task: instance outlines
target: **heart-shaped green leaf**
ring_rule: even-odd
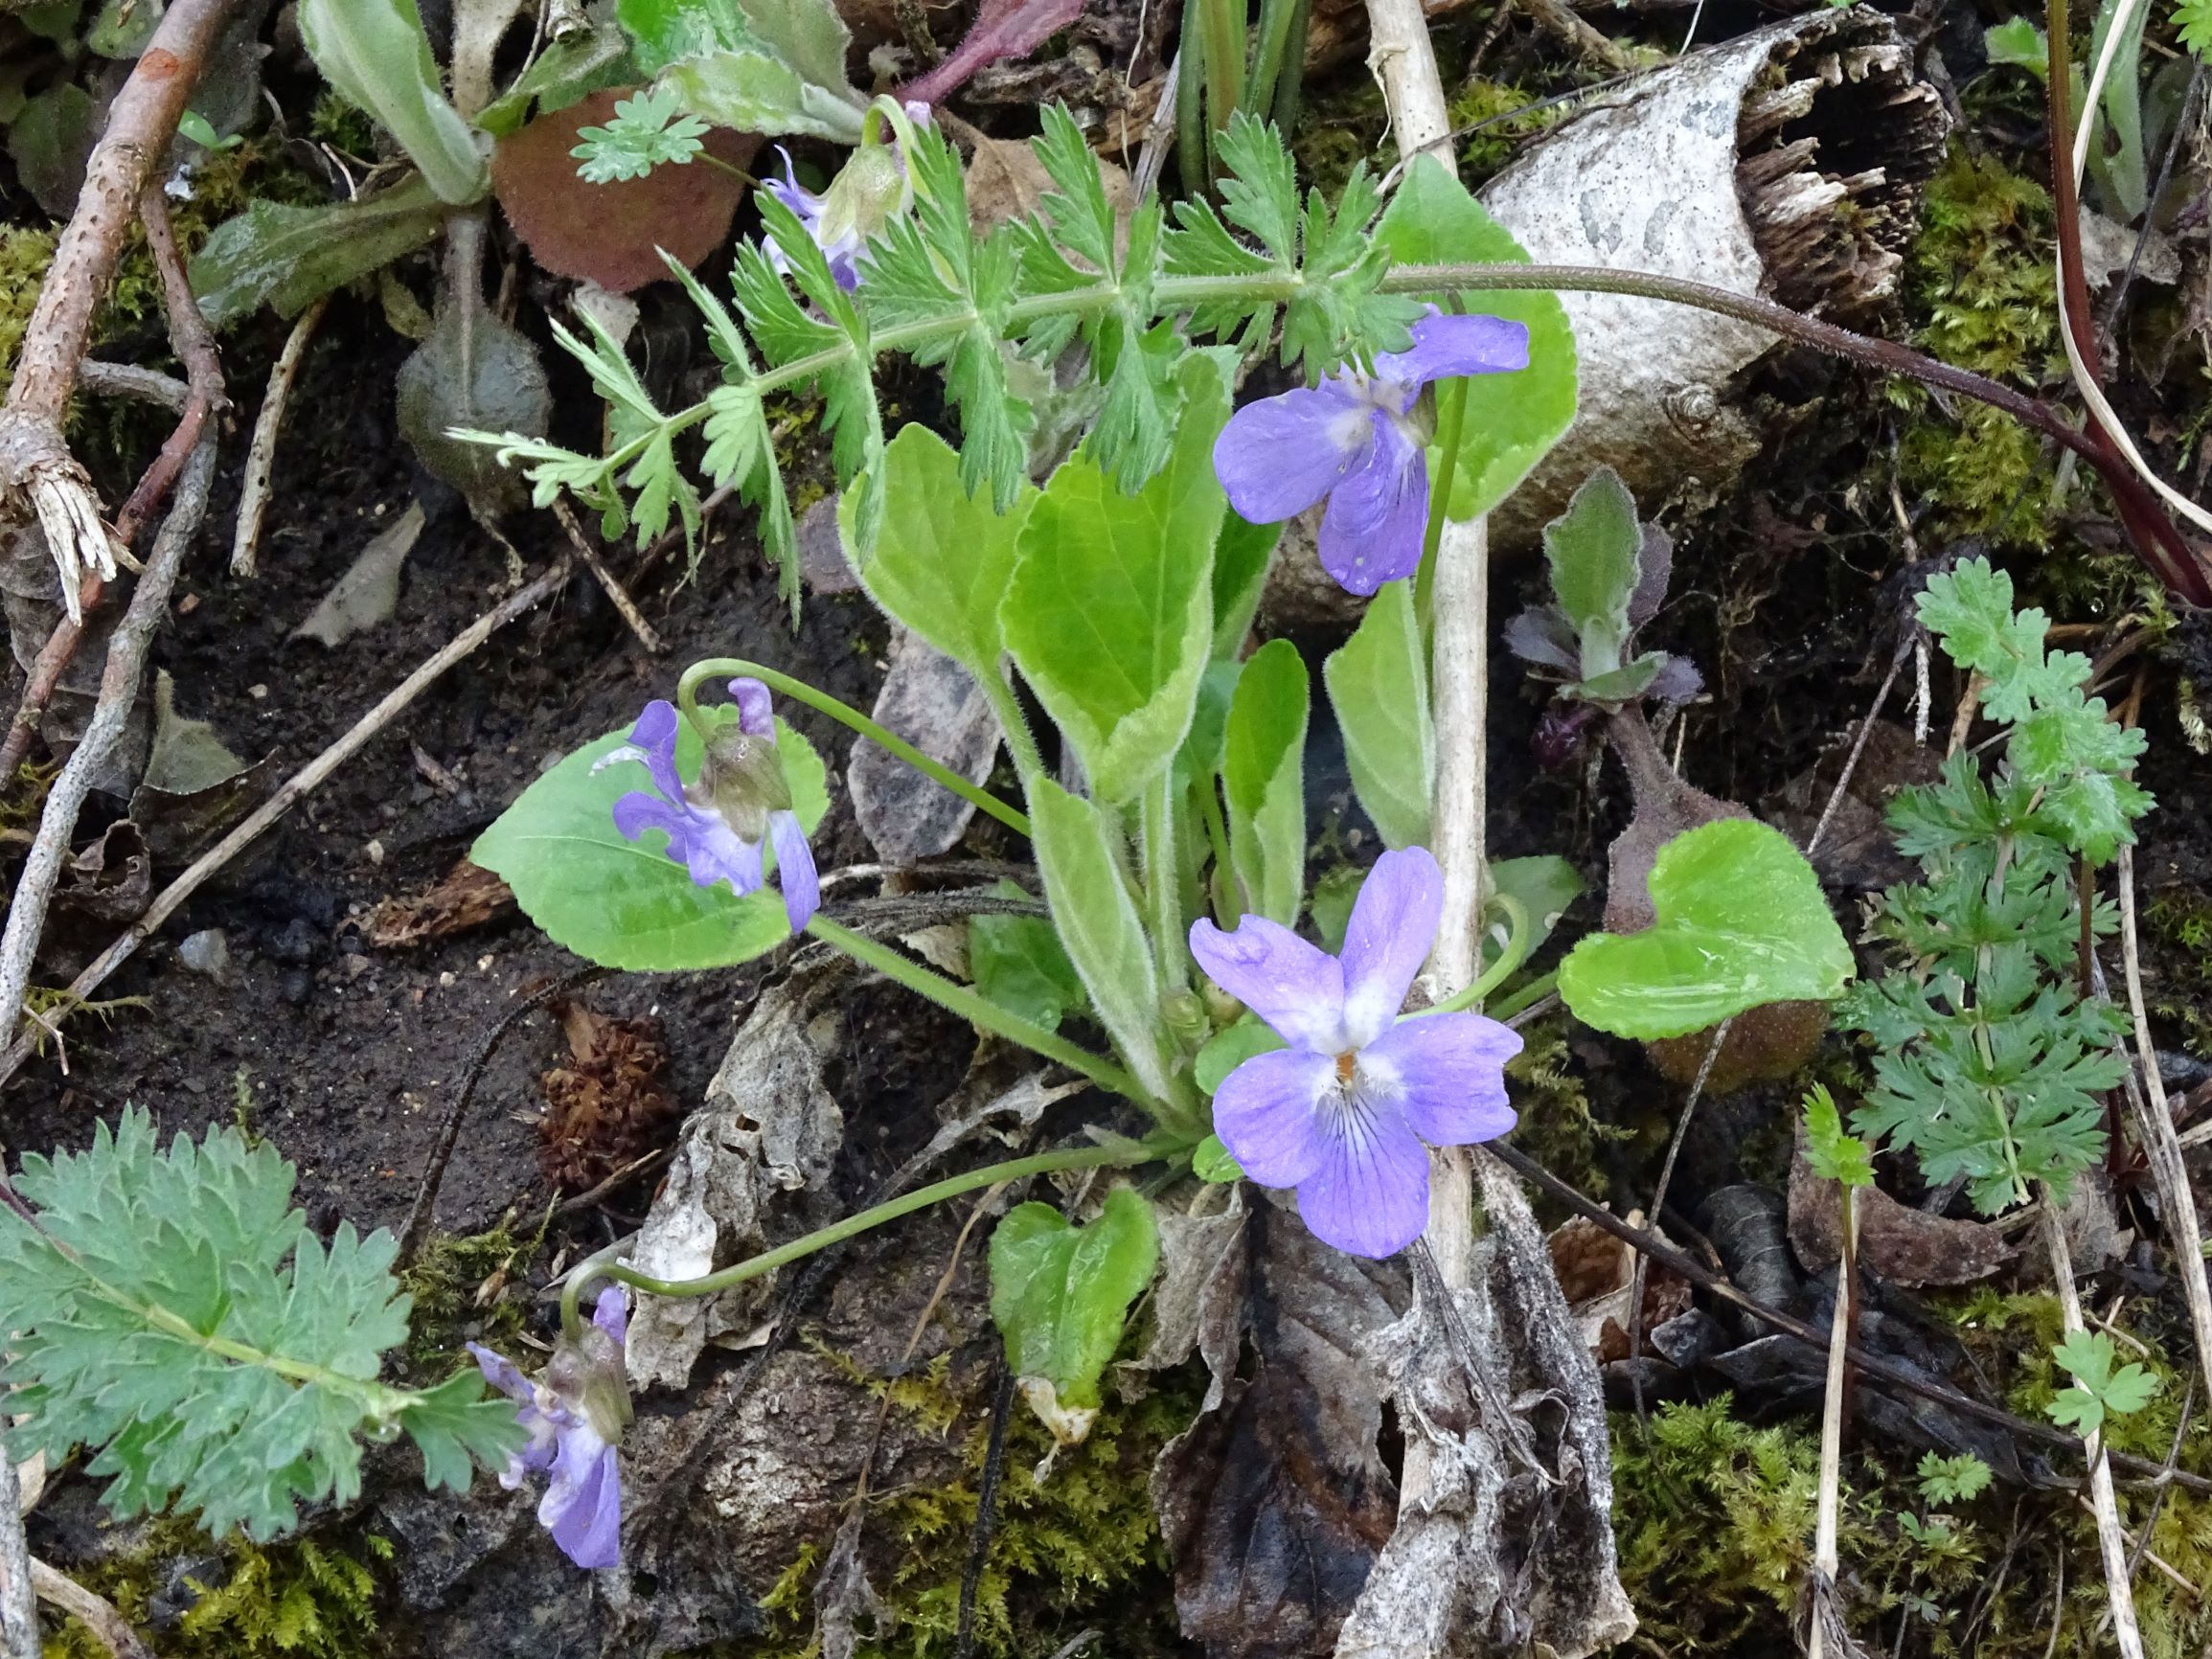
[[[631,843],[615,830],[611,809],[621,795],[650,786],[644,766],[625,763],[593,774],[594,761],[628,739],[615,731],[581,748],[536,781],[474,844],[469,859],[506,879],[527,916],[556,943],[596,964],[631,971],[692,970],[742,963],[791,937],[783,900],[772,887],[740,898],[726,883],[698,888],[685,866],[666,856],[658,830]],[[825,764],[806,739],[779,719],[776,741],[800,824],[811,835],[828,808]],[[677,766],[686,777],[696,776],[702,758],[702,741],[689,721],[678,723]],[[701,710],[711,723],[737,717],[734,705]]]
[[[990,1252],[992,1317],[1004,1336],[1010,1364],[1029,1398],[1062,1440],[1081,1441],[1100,1404],[1098,1379],[1120,1343],[1126,1311],[1150,1283],[1158,1261],[1157,1235],[1151,1205],[1128,1187],[1117,1187],[1107,1196],[1100,1216],[1086,1226],[1072,1226],[1054,1206],[1031,1201],[1011,1211],[993,1233]]]
[[[1653,926],[1633,935],[1596,934],[1578,943],[1559,970],[1559,991],[1577,1019],[1612,1034],[1645,1040],[1684,1035],[1758,1006],[1786,1001],[1828,1001],[1838,996],[1855,970],[1852,954],[1809,863],[1781,832],[1753,819],[1727,819],[1689,830],[1667,843],[1657,854],[1648,883],[1657,919]]]

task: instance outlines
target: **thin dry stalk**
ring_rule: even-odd
[[[110,1602],[42,1561],[33,1558],[30,1564],[31,1579],[37,1598],[80,1622],[116,1659],[154,1659],[150,1649],[118,1610]]]
[[[299,771],[266,802],[157,896],[148,910],[74,980],[68,989],[66,1006],[79,1006],[207,880],[369,741],[439,677],[480,647],[491,634],[559,591],[569,573],[569,561],[563,557],[538,578],[486,613],[421,665],[338,739]],[[34,1037],[25,1034],[0,1057],[0,1086],[11,1079],[34,1051]]]
[[[115,537],[127,549],[138,530],[165,497],[198,443],[207,420],[228,407],[216,340],[200,310],[172,225],[165,187],[158,181],[149,184],[141,195],[140,216],[153,263],[160,278],[170,336],[188,375],[188,397],[177,424],[141,479],[116,519]]]
[[[641,612],[632,599],[602,558],[565,498],[556,498],[552,509],[575,553],[594,578],[631,631],[650,653],[658,654],[666,650],[666,643]]]
[[[247,456],[230,560],[233,573],[249,578],[256,575],[259,540],[273,489],[273,463],[287,405],[308,348],[329,306],[329,295],[317,298],[299,315],[272,370],[257,418]]]
[[[22,1523],[20,1486],[12,1457],[0,1445],[0,1659],[40,1659],[42,1645],[37,1626],[32,1563]]]
[[[2169,1231],[2170,1249],[2182,1281],[2202,1375],[2212,1390],[2212,1285],[2208,1280],[2196,1203],[2149,1027],[2141,973],[2132,848],[2123,844],[2117,857],[2118,893],[2124,974],[2141,1073],[2142,1095],[2137,1132],[2160,1194],[2161,1220]]]
[[[2144,1659],[2144,1651],[2133,1607],[2126,1535],[2119,1519],[2110,1467],[2100,1434],[2086,1438],[2085,1446],[2089,1467],[2090,1499],[2097,1529],[2115,1639],[2123,1659]],[[2087,1329],[2058,1206],[2045,1188],[2041,1208],[2041,1227],[2062,1309],[2064,1328],[2069,1335]]]
[[[1849,1185],[1840,1186],[1842,1242],[1829,1348],[1823,1410],[1814,1551],[1812,1570],[1810,1628],[1807,1643],[1808,1659],[1826,1659],[1831,1622],[1840,1626],[1840,1616],[1834,1606],[1834,1588],[1839,1570],[1840,1460],[1856,1267],[1858,1215]]]

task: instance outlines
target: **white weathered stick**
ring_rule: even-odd
[[[558,591],[571,568],[565,557],[536,580],[483,615],[424,662],[335,741],[286,782],[272,797],[180,875],[153,900],[148,911],[75,979],[67,989],[70,1005],[81,1003],[205,882],[379,732],[433,682],[481,646],[494,632]],[[34,1038],[28,1034],[18,1037],[0,1058],[0,1085],[6,1084],[34,1050]]]
[[[658,654],[666,649],[665,642],[645,617],[617,578],[604,563],[566,499],[556,497],[552,509],[576,555],[584,564],[633,634],[649,652]]]
[[[1840,1456],[1843,1425],[1842,1415],[1856,1274],[1857,1211],[1849,1185],[1840,1187],[1843,1240],[1835,1299],[1824,1398],[1810,1623],[1807,1648],[1808,1659],[1825,1659],[1827,1628],[1833,1610],[1834,1588],[1839,1569]]]
[[[2212,1285],[2208,1278],[2196,1203],[2149,1027],[2141,976],[2132,848],[2123,844],[2116,857],[2124,973],[2142,1077],[2142,1108],[2137,1131],[2160,1194],[2162,1222],[2169,1234],[2169,1244],[2182,1281],[2201,1369],[2212,1399]]]
[[[2109,1591],[2109,1603],[2115,1638],[2123,1659],[2145,1659],[2132,1602],[2126,1536],[2120,1524],[2110,1468],[2100,1434],[2087,1438],[2086,1452],[2089,1466],[2091,1503]],[[2087,1329],[2059,1210],[2046,1187],[2041,1193],[2041,1230],[2062,1308],[2064,1327],[2068,1335]]]
[[[20,1486],[11,1455],[0,1444],[0,1659],[40,1659],[42,1644],[38,1633],[31,1561],[22,1523]]]
[[[271,373],[256,422],[247,456],[230,561],[232,573],[250,578],[256,574],[258,544],[273,487],[273,462],[288,401],[307,350],[328,307],[328,294],[314,300],[298,317]]]
[[[118,1659],[154,1659],[148,1647],[110,1602],[46,1563],[34,1558],[30,1561],[30,1576],[37,1598],[79,1621]]]
[[[1382,89],[1402,166],[1418,153],[1431,153],[1456,175],[1457,168],[1449,136],[1451,125],[1422,0],[1369,0],[1370,48],[1366,63]]]

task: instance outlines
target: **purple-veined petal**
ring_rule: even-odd
[[[777,862],[779,881],[792,933],[801,933],[819,907],[819,885],[817,872],[806,835],[794,812],[780,809],[769,814],[769,830]]]
[[[1331,1057],[1348,1047],[1343,1031],[1343,975],[1337,961],[1284,926],[1266,918],[1246,914],[1233,932],[1223,932],[1204,918],[1192,924],[1190,944],[1194,957],[1216,985],[1246,1005],[1292,1047]]]
[[[1364,452],[1375,419],[1375,409],[1342,382],[1333,380],[1316,389],[1299,389],[1248,404],[1232,415],[1217,440],[1213,457],[1217,475],[1232,506],[1246,521],[1260,525],[1288,519],[1322,500]]]
[[[684,859],[696,884],[707,888],[726,879],[740,898],[759,890],[764,883],[762,844],[743,840],[716,814],[701,812],[695,814],[695,831],[685,850]]]
[[[597,1299],[591,1321],[619,1347],[625,1345],[627,1338],[627,1297],[621,1285],[609,1284],[603,1287]]]
[[[773,738],[774,730],[770,693],[764,682],[748,677],[731,679],[728,688],[739,713],[739,726],[748,736]]]
[[[1321,1114],[1337,1090],[1335,1059],[1295,1048],[1266,1053],[1243,1061],[1222,1080],[1213,1100],[1214,1130],[1250,1178],[1271,1188],[1295,1187],[1315,1173],[1324,1157]]]
[[[1383,853],[1363,882],[1351,912],[1340,959],[1345,985],[1344,1026],[1351,1047],[1361,1048],[1389,1031],[1436,937],[1441,910],[1443,882],[1439,866],[1426,849],[1416,846]]]
[[[1436,380],[1480,374],[1518,371],[1528,367],[1528,330],[1524,325],[1489,315],[1449,315],[1433,312],[1411,326],[1412,347],[1404,352],[1379,355],[1375,361],[1376,377],[1416,389]]]
[[[1363,1048],[1357,1058],[1355,1086],[1364,1098],[1393,1100],[1414,1131],[1431,1146],[1457,1146],[1494,1139],[1513,1129],[1517,1117],[1509,1103],[1502,1067],[1523,1047],[1518,1033],[1471,1011],[1422,1016],[1403,1020]]]
[[[780,145],[776,148],[785,165],[785,176],[781,181],[771,177],[762,180],[763,186],[797,216],[810,233],[820,218],[823,209],[823,199],[798,184],[793,162],[787,148]]]
[[[1385,582],[1413,575],[1419,565],[1430,502],[1425,456],[1396,418],[1380,413],[1372,421],[1372,438],[1356,463],[1333,488],[1318,537],[1318,550],[1322,565],[1338,584],[1356,595],[1370,596]]]
[[[1352,1099],[1324,1113],[1319,1125],[1323,1150],[1321,1164],[1297,1189],[1301,1216],[1314,1236],[1346,1253],[1368,1258],[1386,1258],[1413,1242],[1426,1224],[1429,1201],[1429,1162],[1425,1148],[1394,1102]]]
[[[593,1569],[614,1566],[620,1559],[621,1503],[617,1451],[585,1425],[563,1434],[554,1475],[537,1511],[539,1521],[577,1566]]]
[[[629,743],[642,751],[656,788],[672,803],[680,803],[684,800],[681,778],[676,766],[675,754],[680,718],[674,706],[662,698],[650,701],[629,734]]]
[[[534,1387],[515,1365],[505,1356],[483,1345],[471,1342],[466,1346],[476,1361],[486,1381],[510,1398],[524,1405],[531,1405],[536,1398]]]
[[[676,847],[690,835],[695,810],[682,804],[673,804],[654,794],[644,791],[630,791],[617,799],[611,814],[615,829],[627,840],[636,841],[649,830],[664,830],[671,838],[669,856],[681,858]]]

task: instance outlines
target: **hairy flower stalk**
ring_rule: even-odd
[[[656,791],[633,791],[619,798],[613,808],[614,823],[626,839],[636,841],[654,829],[666,833],[666,855],[687,866],[696,884],[706,888],[726,880],[741,898],[764,886],[764,846],[773,846],[787,919],[794,934],[804,929],[819,906],[819,886],[812,854],[796,814],[777,747],[768,689],[757,679],[740,678],[729,683],[740,716],[734,722],[694,721],[706,750],[698,780],[686,785],[675,763],[681,718],[675,705],[657,699],[647,706],[626,743],[599,760],[592,770],[628,761],[647,765]]]
[[[1246,1059],[1222,1081],[1214,1099],[1214,1130],[1248,1175],[1266,1186],[1297,1189],[1301,1215],[1315,1237],[1351,1254],[1378,1258],[1394,1254],[1419,1237],[1429,1216],[1429,1160],[1424,1145],[1455,1146],[1494,1139],[1514,1127],[1502,1068],[1522,1047],[1518,1034],[1481,1014],[1454,1011],[1399,1018],[1402,1005],[1436,936],[1443,899],[1441,872],[1428,851],[1415,846],[1382,855],[1357,898],[1340,956],[1331,956],[1276,922],[1249,914],[1229,933],[1201,919],[1191,928],[1191,952],[1219,987],[1250,1007],[1288,1046]]]
[[[1370,596],[1384,582],[1411,576],[1420,562],[1429,511],[1429,483],[1425,452],[1435,426],[1426,391],[1431,382],[1471,375],[1519,371],[1528,366],[1528,330],[1518,323],[1489,316],[1448,316],[1433,311],[1413,325],[1409,351],[1377,355],[1371,375],[1346,368],[1322,382],[1248,404],[1230,418],[1213,451],[1217,473],[1233,508],[1250,523],[1277,523],[1328,500],[1318,540],[1322,564],[1339,584],[1356,595]]]
[[[500,1478],[503,1486],[517,1490],[536,1474],[550,1472],[551,1479],[538,1508],[538,1520],[575,1565],[592,1569],[614,1566],[620,1558],[621,1504],[618,1445],[632,1415],[624,1361],[627,1317],[624,1290],[610,1284],[601,1292],[591,1321],[573,1335],[564,1333],[541,1375],[532,1382],[509,1359],[479,1344],[467,1345],[486,1379],[517,1402],[517,1420],[530,1439]]]

